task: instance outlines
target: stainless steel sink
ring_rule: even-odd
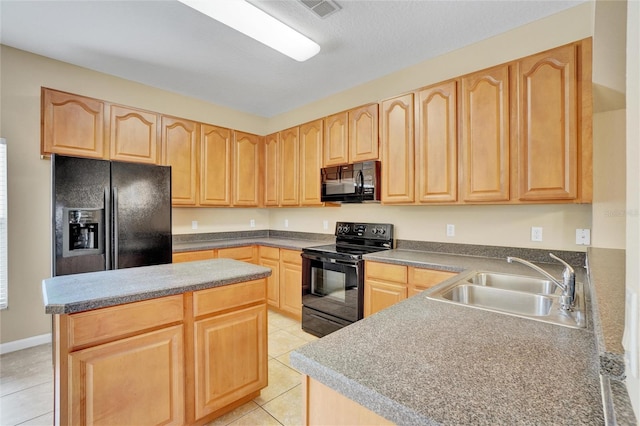
[[[481,271],[474,271],[443,287],[435,288],[426,296],[431,299],[484,310],[575,328],[585,328],[586,324],[584,296],[582,283],[576,283],[576,296],[574,309],[570,311],[562,310],[560,302],[560,292],[556,291],[556,285],[548,280],[524,276]]]

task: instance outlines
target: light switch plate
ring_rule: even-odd
[[[531,227],[531,241],[537,242],[541,242],[543,239],[542,235],[543,229],[542,227]]]
[[[454,237],[455,235],[455,225],[451,224],[447,224],[446,227],[446,235],[449,237]]]
[[[255,221],[256,220],[252,219],[250,221],[250,226],[251,228],[255,228],[256,224],[255,225]]]

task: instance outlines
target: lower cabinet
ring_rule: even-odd
[[[444,281],[458,274],[457,273],[391,264],[369,261],[365,261],[364,314],[365,318],[398,302],[419,293]]]
[[[275,247],[261,246],[259,248],[259,258],[258,265],[270,268],[272,270],[272,274],[267,279],[267,301],[269,305],[277,309],[280,307],[280,276],[279,272],[280,268],[280,249]]]
[[[291,316],[301,321],[302,311],[302,265],[301,252],[296,250],[280,249],[280,256],[279,308],[282,312]]]
[[[267,321],[266,278],[219,287],[67,315],[54,315],[55,425],[101,425],[106,424],[165,425],[204,424],[259,395],[261,389],[267,386]]]

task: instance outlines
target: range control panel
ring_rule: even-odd
[[[393,240],[393,224],[375,223],[365,223],[343,222],[337,222],[336,225],[335,235],[339,238],[341,237],[362,239],[367,240]]]

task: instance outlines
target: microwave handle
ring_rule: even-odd
[[[356,189],[356,193],[360,195],[364,193],[364,176],[361,169],[360,171],[359,169],[356,179],[357,188]]]

